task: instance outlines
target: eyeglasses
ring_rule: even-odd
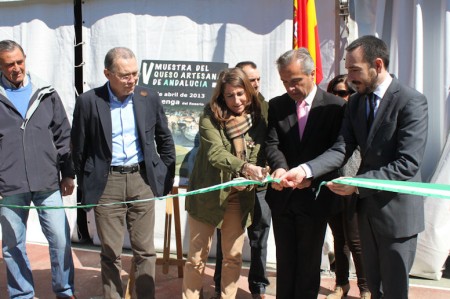
[[[351,94],[348,90],[333,90],[333,94],[338,96],[341,97],[345,97]]]
[[[140,74],[139,72],[135,72],[126,74],[122,74],[113,72],[110,73],[112,73],[120,80],[126,82],[130,80],[130,79],[134,79],[138,78]]]

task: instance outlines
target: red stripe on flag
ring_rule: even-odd
[[[310,24],[317,24],[315,12],[315,7],[314,10],[314,14],[310,13],[309,15],[307,9],[308,1],[313,2],[308,4],[315,6],[314,0],[294,0],[294,10],[293,23],[294,27],[293,46],[294,49],[301,47],[304,47],[308,49],[312,55],[313,59],[315,60],[316,70],[316,74],[315,78],[318,85],[323,78],[322,64],[320,50],[320,41],[318,33],[318,26],[316,25],[310,30],[309,26],[314,26]],[[314,33],[314,39],[312,39],[312,44],[309,44],[308,38],[309,40],[308,32],[315,32]]]
[[[316,78],[316,83],[318,84],[322,81],[323,77],[322,63],[321,58],[320,45],[320,41],[318,31],[318,26],[316,25],[314,31],[315,31],[315,35],[316,59],[315,63],[316,67],[316,75],[315,80]]]

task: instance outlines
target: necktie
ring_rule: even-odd
[[[374,119],[375,109],[375,97],[376,97],[373,93],[369,93],[366,98],[369,106],[369,112],[367,118],[367,130],[369,131],[372,125]]]
[[[302,138],[306,124],[308,111],[307,108],[305,99],[299,103],[297,101],[297,111],[298,123],[300,139],[302,139]]]

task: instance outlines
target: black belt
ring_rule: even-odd
[[[144,162],[140,162],[140,163],[130,165],[112,166],[110,167],[110,171],[113,172],[118,172],[122,174],[125,174],[137,172],[141,169],[143,169],[145,165]]]

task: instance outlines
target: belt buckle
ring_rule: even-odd
[[[138,163],[133,165],[127,166],[121,166],[120,171],[121,174],[127,174],[131,173],[138,172],[140,168]]]
[[[126,166],[121,166],[120,169],[120,174],[127,174],[131,172],[131,171],[127,169],[126,171]]]

